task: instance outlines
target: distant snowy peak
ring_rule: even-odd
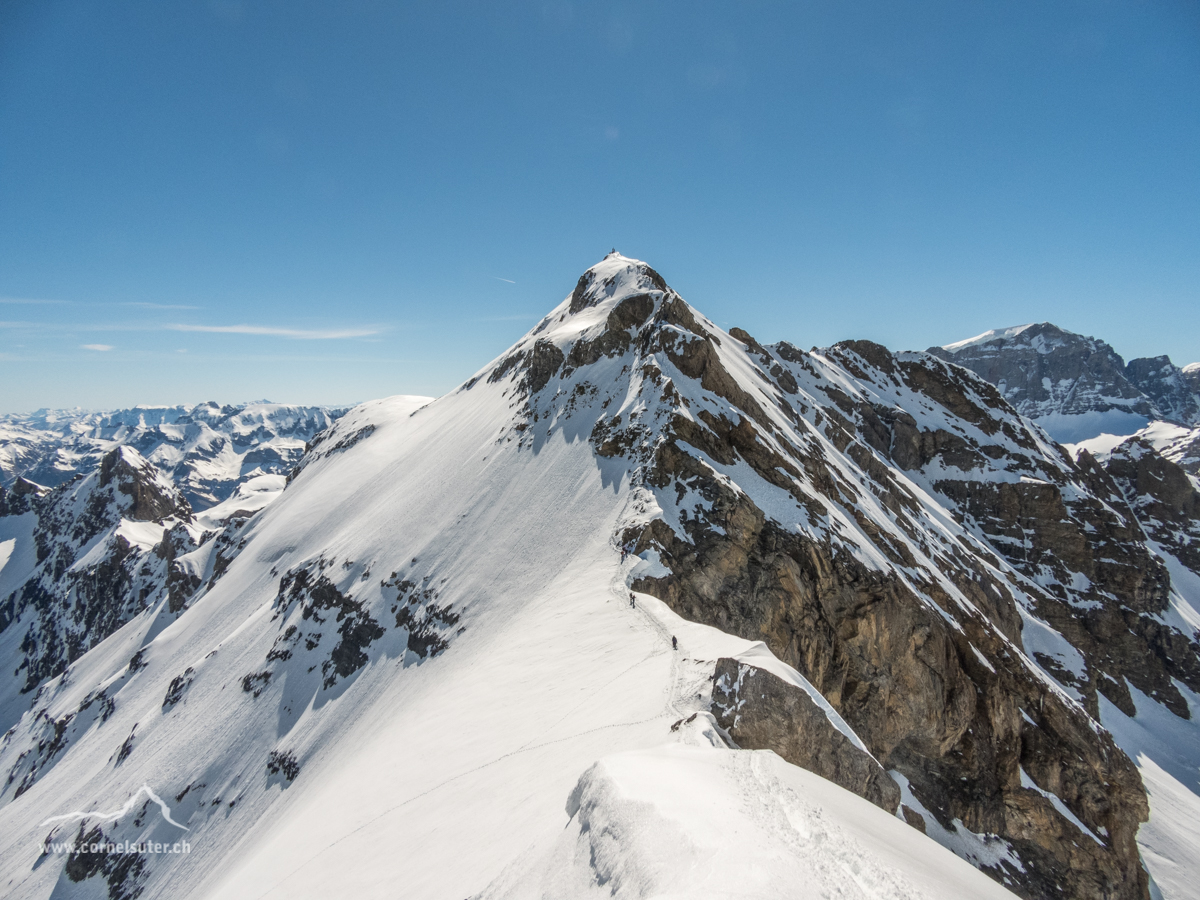
[[[954,353],[969,347],[981,346],[996,341],[1014,338],[1030,328],[1034,327],[1033,323],[1000,329],[992,329],[972,338],[941,346],[944,350]]]
[[[1047,322],[990,331],[967,340],[932,348],[928,352],[967,368],[996,385],[1020,413],[1035,419],[1058,441],[1077,442],[1105,433],[1129,435],[1157,419],[1185,425],[1200,424],[1200,377],[1193,377],[1174,365],[1167,356],[1136,359],[1128,363],[1105,341],[1067,331]]]
[[[1200,394],[1200,362],[1187,364],[1181,371],[1184,379],[1194,393]]]
[[[104,412],[42,410],[32,414],[0,416],[0,483],[9,484],[17,475],[52,487],[93,469],[105,453],[118,446],[132,446],[180,486],[192,507],[200,511],[230,498],[243,481],[261,474],[287,475],[298,462],[308,442],[332,424],[345,409],[295,406],[262,402],[231,406],[208,402],[192,406],[142,407]]]

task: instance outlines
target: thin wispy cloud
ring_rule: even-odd
[[[48,322],[0,320],[0,328],[21,329],[36,332],[60,333],[65,332],[135,332],[161,330],[162,326],[146,322],[129,322],[91,323],[69,322]]]
[[[65,305],[70,303],[70,301],[50,299],[18,298],[11,297],[0,297],[0,304],[43,305]]]
[[[11,297],[0,297],[0,304],[13,305],[56,306],[69,305],[79,307],[97,307],[116,306],[155,310],[197,310],[204,308],[200,306],[185,304],[168,304],[136,301],[108,302],[103,301],[85,302],[71,300]]]
[[[81,345],[81,349],[103,352],[110,351],[115,348],[111,345],[95,343],[91,344],[85,344]]]
[[[512,284],[516,284],[515,281],[497,276],[492,276],[497,280],[507,283]]]
[[[298,329],[269,326],[240,325],[214,326],[172,324],[164,326],[173,331],[230,334],[236,334],[283,337],[304,340],[327,340],[365,337],[378,334],[381,329],[375,328],[341,329]]]
[[[523,315],[515,315],[488,317],[484,317],[476,320],[482,322],[520,321],[536,320],[539,316],[528,314]]]

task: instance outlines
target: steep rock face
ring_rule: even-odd
[[[1023,896],[1072,896],[1143,897],[1135,843],[1136,823],[1148,814],[1137,771],[1106,735],[1097,735],[1083,712],[1023,665],[1013,647],[980,615],[955,628],[903,585],[860,564],[852,557],[789,535],[728,494],[713,502],[712,532],[692,545],[657,527],[642,539],[659,549],[664,565],[681,575],[640,582],[637,587],[658,594],[683,615],[744,636],[764,639],[777,654],[805,674],[843,715],[883,765],[902,773],[937,821],[923,823],[926,828],[1000,836],[1013,855],[1011,864],[991,871]],[[1092,829],[1110,834],[1109,847],[1082,839],[1044,797],[1022,786],[1022,769],[1043,789],[1057,794]]]
[[[1126,365],[1125,374],[1128,381],[1154,402],[1158,418],[1171,422],[1188,425],[1200,424],[1200,389],[1195,382],[1199,379],[1190,378],[1165,355],[1156,357],[1133,359]]]
[[[1161,547],[1194,572],[1200,575],[1200,493],[1184,469],[1162,456],[1146,441],[1134,438],[1119,445],[1108,457],[1105,468],[1136,515],[1143,528]]]
[[[1123,359],[1106,342],[1066,331],[1046,322],[989,332],[971,340],[929,349],[929,353],[970,369],[990,383],[996,385],[1007,400],[1024,415],[1037,418],[1056,413],[1070,415],[1117,410],[1157,419],[1152,402],[1127,378]]]
[[[1183,377],[1185,381],[1191,388],[1193,392],[1200,394],[1200,363],[1191,363],[1184,366],[1181,371]]]
[[[7,516],[16,516],[31,510],[37,498],[46,493],[47,489],[24,478],[17,477],[10,489],[6,491],[3,486],[0,486],[0,517]]]
[[[120,446],[105,454],[95,472],[49,491],[16,493],[23,481],[9,494],[27,498],[21,511],[35,511],[38,520],[32,536],[36,547],[37,568],[23,585],[4,598],[0,611],[0,632],[11,629],[21,634],[21,659],[16,675],[21,693],[30,692],[170,592],[177,612],[185,602],[183,586],[193,581],[178,558],[195,549],[200,536],[187,501],[165,476],[131,447]]]
[[[98,485],[101,489],[113,484],[119,492],[125,494],[131,501],[124,511],[129,519],[144,521],[159,521],[172,517],[191,519],[192,511],[186,500],[181,496],[169,479],[163,478],[157,469],[137,452],[127,447],[120,447],[105,455],[100,461]]]
[[[713,706],[717,721],[742,748],[772,750],[787,761],[820,775],[890,812],[895,812],[900,802],[900,790],[874,758],[837,727],[807,692],[762,669],[727,658],[718,660],[714,675]]]
[[[511,384],[524,419],[511,436],[535,450],[557,429],[576,434],[575,406],[605,410],[588,435],[600,458],[628,460],[642,486],[644,516],[623,528],[617,539],[670,573],[642,575],[632,586],[665,600],[679,615],[767,645],[820,689],[883,766],[899,771],[936,820],[923,823],[934,832],[998,836],[1008,856],[990,870],[1027,896],[1144,897],[1147,889],[1134,838],[1147,809],[1137,770],[1087,714],[1085,692],[1065,689],[1021,652],[1022,623],[1030,619],[1060,642],[1053,652],[1078,658],[1078,651],[1037,616],[1039,604],[1072,601],[1081,584],[1066,567],[1055,576],[1050,549],[1020,569],[1001,552],[1013,497],[1030,518],[1069,506],[1118,518],[1102,536],[1145,565],[1151,574],[1116,586],[1124,598],[1152,610],[1163,606],[1167,575],[1141,545],[1123,546],[1128,524],[1088,488],[1084,472],[1024,423],[991,385],[925,354],[891,354],[880,346],[856,341],[810,355],[785,344],[766,349],[740,330],[726,336],[692,309],[650,268],[615,256],[584,275],[565,309],[550,316],[488,375],[492,383]],[[1109,553],[1089,543],[1090,520],[1081,511],[1066,533],[1103,578]],[[954,499],[956,483],[996,482],[970,504]],[[613,314],[645,299],[651,308],[629,316]],[[999,523],[990,533],[976,521],[985,514]],[[1076,823],[1105,838],[1092,841]]]

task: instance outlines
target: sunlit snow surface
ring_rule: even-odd
[[[942,346],[944,350],[955,352],[970,347],[982,345],[997,339],[1010,339],[1033,327],[1033,323],[999,329],[992,329],[974,337]]]
[[[1137,711],[1137,717],[1129,718],[1101,696],[1101,718],[1121,747],[1138,766],[1150,801],[1150,818],[1139,830],[1138,843],[1144,863],[1164,898],[1184,900],[1197,896],[1196,864],[1200,857],[1200,721],[1200,698],[1177,680],[1176,685],[1187,700],[1192,718],[1186,721],[1175,716],[1130,685]]]
[[[343,417],[284,491],[272,480],[248,482],[214,514],[218,521],[264,503],[236,538],[241,550],[223,576],[178,619],[141,615],[46,686],[39,701],[52,721],[79,711],[100,684],[116,702],[108,720],[80,717],[72,750],[48,760],[30,790],[0,807],[0,887],[12,896],[81,896],[97,885],[71,885],[57,860],[39,858],[50,817],[75,810],[116,810],[147,785],[171,804],[194,849],[187,857],[150,861],[146,896],[181,898],[463,897],[538,890],[546,896],[730,896],[736,883],[750,896],[1002,897],[1005,890],[899,820],[769,754],[727,749],[706,716],[714,660],[737,656],[810,692],[836,727],[858,740],[812,686],[763,647],[683,620],[644,594],[631,606],[626,584],[658,566],[653,554],[621,560],[612,535],[653,515],[679,516],[680,506],[631,481],[631,462],[597,455],[588,437],[599,410],[514,435],[515,384],[487,381],[488,366],[477,383],[432,402],[401,396],[364,404]],[[291,659],[271,663],[290,613],[276,605],[281,579],[303,567],[316,567],[387,627],[400,580],[419,585],[458,616],[445,653],[424,660],[406,646],[404,629],[388,627],[364,667],[324,688],[318,657],[295,645]],[[744,464],[723,466],[704,460],[770,515],[798,530],[817,527],[787,493],[755,477]],[[944,545],[984,546],[940,505],[927,472],[898,477],[912,492],[922,527]],[[538,339],[564,342],[602,332],[613,302],[582,311],[566,322],[566,302],[539,326]],[[860,386],[814,356],[823,375],[852,394],[878,390],[931,426],[945,416],[899,385]],[[822,498],[848,550],[868,565],[907,577],[868,541],[847,511]],[[607,411],[627,413],[641,402],[633,375],[618,381],[627,359],[600,360],[591,376],[629,387]],[[721,361],[753,395],[766,397],[745,353],[723,334]],[[47,727],[24,717],[20,742],[0,751],[0,772]],[[867,490],[859,507],[900,541],[904,535]],[[1066,643],[1042,627],[1037,645],[1072,669]],[[618,832],[601,882],[588,846]],[[287,752],[299,766],[293,782],[267,770],[270,754]],[[153,817],[144,826],[155,840],[175,840],[179,830]],[[845,483],[864,483],[848,461],[828,453]],[[628,260],[611,261],[615,298]],[[943,581],[952,602],[970,603],[947,577]],[[833,446],[806,424],[803,436],[819,447]],[[979,477],[1017,481],[1021,474],[988,470]],[[1006,851],[982,838],[973,853]],[[781,435],[793,426],[770,407]],[[1058,451],[1036,434],[1048,459]]]
[[[714,749],[717,737],[701,726],[679,743],[607,756],[586,771],[570,795],[566,811],[572,818],[548,846],[531,849],[485,890],[479,900],[542,900],[546,898],[758,898],[823,897],[855,900],[936,898],[940,900],[1011,898],[1012,894],[954,855],[866,801],[809,772],[790,765],[771,752]]]
[[[713,659],[762,649],[665,617],[649,596],[631,609],[624,583],[637,557],[621,566],[610,537],[627,511],[626,463],[597,458],[584,438],[556,432],[533,452],[494,439],[511,412],[489,387],[448,396],[414,412],[410,398],[376,401],[352,411],[338,427],[348,434],[367,421],[377,426],[370,438],[312,464],[246,530],[246,548],[215,587],[153,640],[136,671],[125,666],[154,622],[142,616],[77,663],[66,680],[50,684],[52,716],[74,711],[96,683],[109,678],[118,702],[111,718],[88,733],[92,753],[68,753],[21,797],[0,809],[0,881],[14,897],[78,894],[56,864],[38,865],[48,817],[75,810],[117,809],[145,784],[172,803],[176,819],[189,825],[192,854],[163,863],[151,858],[153,895],[180,898],[464,897],[479,892],[531,848],[550,847],[569,824],[566,803],[582,774],[611,754],[659,747],[676,739],[670,725],[706,707]],[[244,676],[262,668],[279,630],[270,620],[281,571],[324,556],[368,599],[394,571],[438,585],[441,601],[461,612],[464,630],[438,658],[421,661],[390,630],[366,667],[331,690],[316,690],[300,666],[287,669],[257,699],[240,688]],[[909,836],[907,826],[877,809],[828,799],[805,799],[834,833],[872,834],[856,816]],[[738,768],[734,751],[712,749],[713,760],[688,777],[711,779],[738,808],[770,800],[759,781],[729,781]],[[302,769],[290,785],[265,770],[268,753],[277,749],[294,753]],[[163,706],[169,683],[190,667],[194,681],[176,706]],[[119,767],[111,759],[133,731],[135,752]],[[917,896],[945,896],[925,889],[940,882],[908,875]],[[1001,890],[962,863],[981,895]],[[175,828],[157,820],[154,839],[177,839]],[[936,856],[941,850],[912,830],[911,837]],[[885,871],[895,856],[863,861]],[[724,875],[736,876],[735,852]]]

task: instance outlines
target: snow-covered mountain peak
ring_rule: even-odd
[[[1179,370],[1166,355],[1126,361],[1105,341],[1064,330],[1048,322],[985,332],[973,338],[933,348],[927,352],[970,369],[999,388],[1007,400],[1023,414],[1036,419],[1056,440],[1077,443],[1103,434],[1130,435],[1156,419],[1187,426],[1200,425],[1200,371]]]
[[[1144,723],[1147,708],[1184,729],[1200,675],[1184,626],[1191,612],[1116,486],[1094,462],[1070,459],[984,380],[945,360],[857,340],[810,352],[721,329],[685,302],[652,267],[614,252],[586,271],[573,292],[524,337],[458,389],[436,400],[398,396],[361,404],[312,437],[289,475],[254,475],[190,522],[119,522],[65,556],[63,582],[29,552],[45,590],[19,595],[0,648],[27,667],[0,756],[0,879],[33,896],[103,890],[185,898],[394,894],[400,876],[405,896],[592,896],[600,892],[788,896],[799,883],[850,898],[876,893],[899,897],[1004,896],[1003,888],[962,867],[963,887],[940,890],[920,871],[911,891],[862,862],[871,834],[921,859],[935,840],[1028,898],[1149,900],[1135,838],[1148,810],[1138,771],[1100,724]],[[44,859],[47,814],[121,807],[146,784],[165,797],[199,851],[120,870],[117,858]],[[255,419],[208,404],[155,428],[156,452],[170,460],[172,427],[196,427],[195,464],[228,452]],[[142,816],[113,822],[92,817],[79,837],[134,841],[175,826]],[[742,891],[767,855],[779,877],[760,891]],[[112,616],[91,625],[73,612],[81,595]],[[138,456],[120,451],[111,467],[139,471]],[[65,651],[30,657],[25,639]],[[1158,477],[1136,458],[1127,480]]]
[[[1028,348],[1038,353],[1046,354],[1064,346],[1082,342],[1107,346],[1093,338],[1077,334],[1048,322],[1041,322],[990,330],[967,340],[952,343],[938,348],[952,355],[967,350],[979,352],[1000,351],[1008,347]]]
[[[520,415],[535,422],[558,405],[555,399],[565,392],[576,391],[562,411],[570,414],[587,396],[595,396],[594,379],[573,373],[598,365],[604,368],[612,365],[625,374],[635,365],[627,356],[632,350],[635,359],[646,359],[652,368],[661,368],[654,355],[664,350],[674,360],[691,341],[711,348],[720,345],[723,333],[670,288],[660,274],[644,262],[612,253],[586,271],[571,294],[519,341],[461,387],[469,391],[484,378],[490,384],[515,380],[519,396],[530,398],[542,391],[556,376],[564,382],[540,406],[526,404]],[[634,381],[639,382],[650,370],[643,369]],[[604,372],[597,376],[606,381],[611,375]]]
[[[659,273],[645,262],[627,257],[613,251],[582,274],[571,294],[520,341],[516,347],[539,340],[551,342],[562,350],[581,337],[594,338],[607,327],[627,327],[643,322],[668,295],[676,296]],[[622,310],[614,321],[608,321],[618,308]]]
[[[1033,323],[999,329],[991,329],[975,337],[941,346],[942,349],[952,353],[970,347],[983,345],[996,340],[1009,339],[1013,338],[1030,328],[1034,327]]]
[[[633,295],[652,291],[665,292],[669,289],[662,277],[645,262],[627,257],[613,251],[585,272],[580,278],[570,297],[569,311],[575,313],[614,298],[618,301]]]

